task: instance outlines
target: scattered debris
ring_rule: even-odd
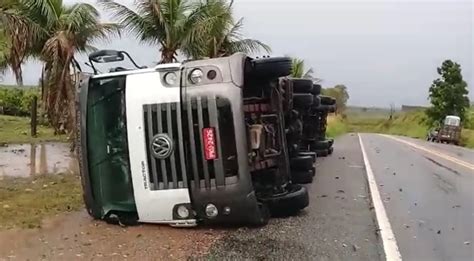
[[[328,196],[325,194],[321,195],[320,197],[324,198]]]
[[[347,244],[343,243],[342,245],[343,247],[347,247]]]
[[[396,172],[393,172],[393,175],[396,175]]]
[[[460,205],[455,205],[451,208],[460,208],[462,206]]]
[[[366,198],[366,196],[364,195],[360,195],[359,193],[358,197],[361,198]]]
[[[417,203],[415,201],[414,205],[417,206]]]
[[[404,190],[401,188],[399,188],[399,191],[402,192]]]
[[[405,229],[406,228],[410,228],[410,226],[406,224],[404,224]]]
[[[438,229],[437,234],[441,234],[441,230],[439,230]]]
[[[355,253],[360,247],[354,244],[352,244],[352,248]]]
[[[470,241],[466,241],[465,240],[464,245],[470,245]]]
[[[339,179],[339,176],[336,176],[335,179]]]
[[[345,193],[345,191],[340,189],[341,190],[337,190],[337,193]]]
[[[383,187],[384,185],[385,184],[380,184],[380,187]]]

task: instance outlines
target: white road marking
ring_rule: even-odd
[[[403,143],[414,148],[431,154],[439,157],[457,164],[466,168],[470,170],[474,170],[474,164],[469,163],[464,161],[450,156],[437,150],[431,149],[429,149],[425,147],[393,136],[381,134],[378,135],[395,140],[401,143]]]
[[[378,189],[378,186],[375,180],[374,175],[363,144],[362,138],[360,134],[358,134],[361,149],[366,170],[369,186],[372,201],[376,216],[377,223],[379,228],[386,260],[391,261],[401,261],[402,257],[399,251],[397,242],[393,232],[388,218]]]

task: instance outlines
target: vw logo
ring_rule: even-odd
[[[152,139],[151,146],[151,150],[154,157],[158,159],[165,159],[169,157],[172,154],[173,150],[173,142],[167,134],[162,133],[155,135]]]

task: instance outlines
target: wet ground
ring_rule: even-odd
[[[200,260],[384,260],[385,255],[367,182],[367,175],[358,136],[354,134],[348,134],[337,139],[333,156],[318,160],[317,178],[314,183],[307,186],[310,193],[310,206],[298,215],[288,218],[272,219],[267,226],[260,228],[221,229],[213,228],[176,229],[167,226],[147,225],[125,228],[91,220],[84,211],[56,218],[47,222],[42,230],[0,231],[0,260],[75,260],[79,259],[90,260],[103,259],[107,260],[136,259],[151,260],[193,259]],[[474,174],[472,150],[398,137],[402,140],[415,144],[417,148],[389,137],[373,134],[361,134],[365,150],[373,172],[388,219],[401,255],[404,260],[474,260],[473,238],[474,234]]]
[[[100,221],[92,221],[84,210],[82,211],[47,220],[41,229],[19,230],[0,231],[0,260],[139,260],[182,260],[191,257],[199,257],[207,253],[210,246],[221,237],[224,231],[208,228],[178,229],[167,226],[151,225],[144,225],[124,228],[116,225],[110,225]]]
[[[0,176],[25,177],[42,174],[73,173],[78,173],[78,165],[70,151],[70,145],[66,143],[41,143],[37,144],[12,144],[0,147]]]
[[[297,216],[284,219],[272,219],[270,224],[260,229],[243,229],[230,233],[212,248],[207,258],[217,260],[347,260],[381,260],[383,256],[368,192],[367,180],[357,135],[346,135],[336,140],[334,154],[330,157],[318,159],[316,179],[313,184],[307,186],[310,193],[310,206]]]

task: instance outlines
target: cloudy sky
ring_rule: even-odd
[[[441,1],[415,0],[372,0],[368,1],[350,0],[291,0],[234,0],[235,17],[244,17],[244,32],[246,36],[261,40],[271,46],[273,51],[272,56],[289,55],[305,59],[307,65],[315,70],[316,76],[323,79],[323,86],[332,86],[336,84],[345,84],[348,88],[350,96],[349,103],[353,105],[389,107],[389,103],[417,105],[426,105],[428,89],[433,79],[437,77],[436,68],[444,59],[451,59],[461,64],[464,77],[470,87],[470,99],[474,101],[474,69],[473,65],[474,55],[474,6],[471,0],[447,0]],[[115,39],[109,43],[97,43],[97,47],[127,50],[142,64],[150,64],[159,60],[158,48],[138,44],[132,36],[126,36],[121,39]],[[40,65],[31,61],[24,69],[25,83],[33,84],[37,82]],[[12,77],[7,75],[4,80],[13,83]],[[133,3],[133,0],[121,0],[122,3]],[[65,0],[66,3],[78,2],[73,0]],[[104,20],[108,16],[104,10]]]

